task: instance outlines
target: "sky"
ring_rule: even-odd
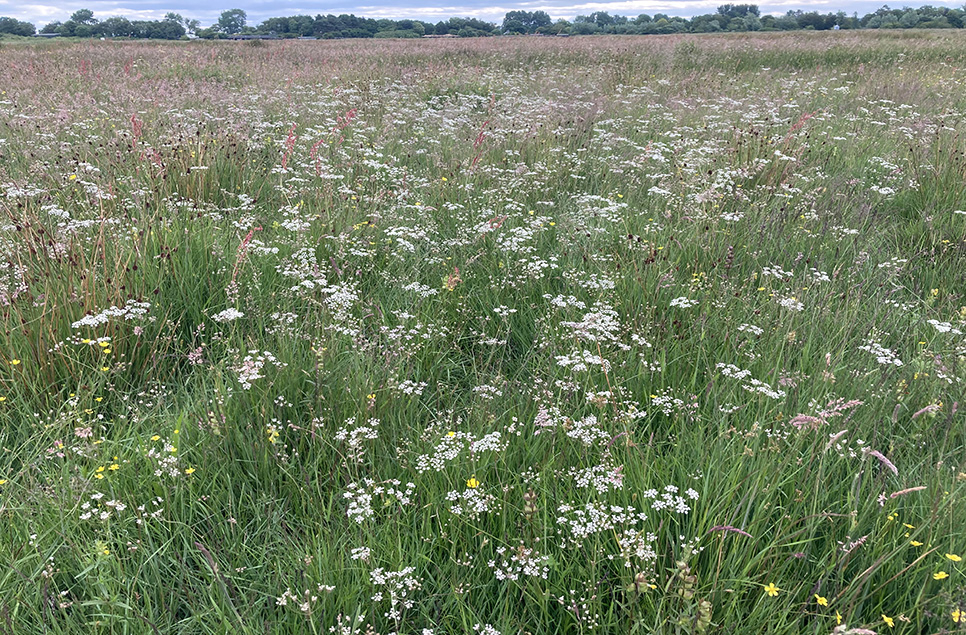
[[[494,0],[455,0],[443,5],[433,4],[431,0],[399,0],[395,2],[383,0],[359,0],[359,4],[346,0],[322,1],[305,1],[221,0],[216,3],[199,4],[185,0],[65,0],[55,3],[9,0],[0,0],[0,15],[34,23],[39,28],[52,21],[66,21],[75,10],[87,8],[93,11],[96,19],[101,20],[115,16],[141,20],[161,19],[166,12],[173,11],[191,19],[198,19],[204,27],[213,24],[223,10],[239,8],[247,12],[248,25],[254,26],[268,18],[304,14],[309,15],[346,13],[369,18],[408,18],[436,22],[453,17],[472,17],[500,24],[506,12],[514,10],[545,11],[554,19],[564,18],[570,20],[576,16],[601,11],[634,17],[642,13],[651,15],[658,13],[688,17],[714,12],[718,6],[729,1],[735,4],[756,2],[751,0],[539,0],[518,2]],[[885,1],[853,0],[769,0],[757,3],[763,14],[783,14],[789,10],[818,11],[822,13],[844,11],[850,15],[855,11],[861,16],[882,7]],[[890,7],[931,5],[962,8],[966,0],[922,2],[913,0],[906,2],[891,2]]]

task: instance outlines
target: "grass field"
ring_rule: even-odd
[[[950,633],[966,627],[966,33],[909,31],[630,38],[501,38],[453,41],[0,43],[0,633],[287,633],[524,634],[577,633]]]

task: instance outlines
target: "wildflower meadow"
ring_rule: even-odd
[[[0,46],[0,633],[297,633],[449,635],[966,632],[966,35],[956,30],[621,37],[239,42],[5,41]]]

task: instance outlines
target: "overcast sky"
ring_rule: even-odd
[[[249,25],[254,26],[269,17],[348,13],[370,18],[413,18],[434,22],[451,17],[473,17],[497,23],[501,22],[505,13],[512,10],[545,11],[554,19],[572,19],[577,15],[587,15],[595,11],[606,11],[614,15],[636,16],[642,13],[661,13],[688,17],[712,12],[727,0],[620,0],[611,2],[588,0],[538,0],[527,2],[495,2],[491,0],[453,0],[451,4],[437,4],[424,0],[402,0],[390,3],[385,0],[361,0],[361,5],[345,0],[289,3],[257,0],[227,0],[203,5],[185,0],[67,0],[55,3],[8,0],[0,0],[0,15],[31,22],[40,27],[49,22],[67,20],[74,11],[84,8],[91,9],[99,21],[116,15],[133,19],[160,19],[167,11],[174,11],[186,17],[200,20],[204,27],[216,22],[219,14],[226,9],[239,8],[247,12]],[[824,13],[842,11],[864,15],[881,7],[885,2],[861,0],[770,0],[758,3],[762,13],[782,14],[789,10],[818,11]],[[946,2],[940,0],[932,2],[892,2],[891,7],[931,5],[936,6],[963,7],[965,0]],[[729,0],[737,4],[754,0]]]

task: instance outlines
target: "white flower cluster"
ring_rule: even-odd
[[[762,277],[773,277],[781,279],[785,278],[789,278],[793,276],[793,272],[789,271],[784,271],[778,264],[770,267],[764,267],[762,271]]]
[[[620,555],[625,561],[624,568],[631,568],[634,557],[642,562],[637,563],[639,568],[643,568],[647,571],[652,569],[657,558],[657,554],[654,545],[657,539],[656,535],[650,531],[638,530],[632,527],[624,530],[618,539],[618,544],[620,548]]]
[[[90,500],[86,501],[80,505],[81,512],[79,516],[80,520],[91,520],[106,521],[111,518],[122,519],[128,519],[133,518],[137,525],[142,525],[145,520],[156,520],[160,518],[165,510],[161,506],[163,502],[162,497],[154,497],[149,504],[152,509],[148,512],[148,504],[137,505],[132,511],[128,505],[118,500],[110,500],[102,501],[105,496],[102,492],[95,492],[90,496]],[[121,518],[121,515],[125,510],[129,512]]]
[[[861,350],[867,351],[875,356],[878,363],[882,365],[891,365],[900,367],[904,364],[892,350],[881,346],[881,344],[869,338],[866,343],[867,344],[857,347]]]
[[[962,331],[952,326],[952,324],[947,322],[941,322],[935,319],[931,319],[926,321],[935,328],[938,332],[943,333],[950,333],[958,335],[962,335]]]
[[[423,391],[429,384],[425,382],[415,382],[410,380],[406,380],[396,385],[396,390],[403,394],[410,395],[422,395]]]
[[[343,493],[343,498],[348,500],[347,516],[359,524],[374,516],[374,511],[372,504],[374,497],[380,497],[384,502],[384,507],[395,503],[401,506],[412,504],[412,499],[416,486],[411,482],[407,483],[404,490],[400,481],[393,479],[378,483],[371,479],[365,479],[362,483],[354,482],[347,485],[347,491]]]
[[[575,372],[582,372],[587,370],[592,367],[601,369],[605,372],[610,372],[611,368],[611,363],[606,359],[587,350],[580,352],[574,352],[569,355],[559,356],[555,357],[558,366],[569,368]]]
[[[468,487],[462,491],[455,490],[448,492],[445,498],[451,503],[450,512],[458,516],[465,516],[476,520],[481,514],[499,510],[499,504],[494,496],[485,492],[481,486],[472,488]]]
[[[582,540],[590,536],[601,533],[609,533],[619,527],[626,526],[634,526],[647,520],[646,513],[640,512],[631,506],[626,507],[607,505],[600,503],[588,503],[579,508],[568,504],[560,505],[557,510],[560,515],[556,520],[562,534],[563,542],[562,547],[573,546],[579,546]]]
[[[756,392],[764,395],[772,399],[779,399],[786,396],[785,390],[777,389],[773,389],[767,384],[757,379],[750,377],[751,371],[741,369],[732,364],[719,363],[715,366],[721,373],[727,377],[740,380],[748,380],[741,384],[742,389],[751,392]]]
[[[228,308],[212,316],[212,320],[221,323],[226,323],[244,317],[244,313],[234,308]]]
[[[478,438],[471,433],[450,431],[440,437],[432,453],[416,456],[415,467],[418,473],[423,473],[430,470],[441,472],[447,464],[457,459],[464,450],[474,455],[481,452],[488,451],[501,452],[506,449],[508,442],[503,440],[499,431],[495,431]]]
[[[696,500],[700,497],[695,490],[690,488],[686,490],[685,495],[687,498],[678,495],[678,488],[673,485],[669,485],[664,488],[663,492],[659,493],[654,489],[647,490],[642,494],[642,498],[647,499],[653,499],[651,508],[658,511],[669,509],[679,514],[688,514],[691,510],[688,500]]]
[[[261,373],[266,364],[270,364],[277,368],[285,368],[287,364],[280,362],[271,352],[254,350],[250,352],[238,363],[233,368],[239,382],[244,390],[249,390],[252,386],[253,382],[264,377]]]
[[[373,602],[380,602],[388,596],[390,607],[385,616],[392,620],[399,620],[403,610],[414,607],[414,601],[411,597],[413,593],[421,588],[421,580],[413,574],[415,567],[407,567],[399,571],[387,571],[381,567],[370,572],[370,579],[374,587],[385,587],[385,589],[377,591],[370,597]]]
[[[354,417],[350,417],[341,428],[338,429],[334,439],[345,442],[346,448],[346,458],[355,461],[361,461],[365,451],[365,446],[364,441],[378,439],[378,428],[380,421],[377,419],[369,419],[365,424],[357,425]]]
[[[498,559],[488,560],[488,567],[493,570],[495,577],[499,580],[517,581],[521,576],[537,577],[547,580],[550,569],[549,564],[550,560],[549,556],[541,555],[535,550],[520,545],[512,550],[502,546],[497,548]]]
[[[695,300],[692,300],[686,297],[679,297],[672,300],[669,306],[672,307],[676,307],[685,309],[690,308],[699,304],[699,302]]]
[[[313,605],[318,601],[320,594],[328,594],[335,590],[336,586],[318,585],[315,591],[308,589],[303,592],[301,597],[295,595],[289,587],[276,601],[276,605],[283,607],[288,606],[289,602],[297,606],[300,611],[307,615],[311,614]]]
[[[122,318],[125,320],[134,320],[147,319],[154,322],[154,317],[148,317],[147,314],[151,307],[150,303],[128,300],[123,307],[112,306],[96,314],[85,316],[79,320],[72,323],[72,328],[76,329],[84,327],[97,327],[108,323],[113,318]]]
[[[746,332],[750,333],[756,336],[762,335],[765,331],[761,328],[753,325],[747,324],[743,324],[738,327],[738,331]]]
[[[623,466],[598,465],[583,469],[573,468],[569,471],[569,476],[573,479],[576,486],[584,489],[591,488],[602,494],[612,490],[618,490],[623,489]]]
[[[793,297],[786,297],[778,299],[778,303],[779,305],[788,310],[796,312],[800,312],[804,309],[804,305],[797,298]]]
[[[592,342],[613,342],[618,340],[620,325],[618,313],[610,307],[599,305],[595,305],[594,311],[585,313],[579,322],[567,321],[562,321],[560,325],[571,330],[568,338]]]
[[[179,460],[176,447],[172,445],[169,441],[165,441],[161,450],[154,447],[150,448],[145,454],[146,458],[150,459],[155,465],[154,475],[159,477],[165,474],[173,478],[177,478],[181,476],[181,472]]]

